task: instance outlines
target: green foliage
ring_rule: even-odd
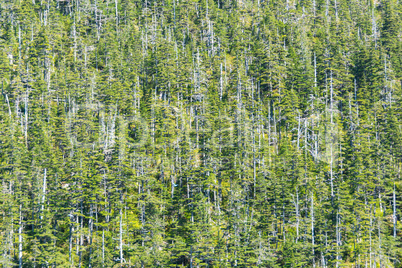
[[[0,1],[0,267],[402,267],[401,243],[402,189],[401,175],[402,139],[401,111],[402,99],[402,4],[395,0],[375,1],[234,1],[230,0],[182,1],[39,1]]]

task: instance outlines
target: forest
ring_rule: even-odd
[[[381,268],[402,266],[402,2],[398,0],[0,0],[0,268],[108,267],[320,267]]]

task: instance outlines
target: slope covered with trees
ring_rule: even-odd
[[[402,267],[402,178],[402,2],[397,0],[86,0],[1,0],[0,5],[0,183],[0,267]]]

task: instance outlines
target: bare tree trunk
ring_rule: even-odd
[[[223,85],[222,70],[222,62],[220,65],[220,100],[222,100],[223,89]]]
[[[19,212],[20,212],[19,219],[19,227],[18,231],[19,237],[19,258],[18,256],[19,262],[19,268],[22,268],[23,263],[22,262],[22,227],[23,229],[22,222],[22,205],[20,205]]]
[[[339,262],[340,258],[339,253],[340,241],[339,220],[339,212],[337,212],[336,217],[336,267],[339,267]]]
[[[123,250],[122,233],[123,232],[122,225],[122,210],[120,207],[120,213],[119,211],[120,215],[119,228],[119,243],[120,257],[120,261],[122,267],[123,264]]]
[[[89,245],[89,254],[88,267],[90,268],[92,267],[91,263],[92,253],[92,241],[93,223],[93,218],[92,220],[93,214],[93,204],[90,204],[90,214],[89,223],[88,225],[90,233],[89,234],[89,240],[90,238]]]
[[[118,14],[118,0],[115,0],[115,7],[116,21],[116,31],[118,31],[118,25],[119,21]]]
[[[73,266],[72,249],[73,239],[74,225],[71,223],[70,227],[69,242],[69,261],[71,265],[72,268]]]
[[[25,101],[25,119],[24,130],[25,142],[27,149],[28,147],[27,135],[28,125],[28,92],[26,92]]]
[[[42,199],[42,203],[41,210],[43,214],[45,200],[46,196],[46,173],[47,169],[45,167],[44,172],[43,184]],[[41,214],[40,218],[42,221],[43,216]]]
[[[311,226],[312,244],[312,249],[313,263],[314,268],[315,266],[315,250],[314,248],[315,244],[314,227],[314,197],[312,192],[311,195]]]
[[[397,222],[396,209],[396,202],[395,187],[395,183],[394,181],[393,196],[393,236],[395,240],[396,236],[396,226]]]

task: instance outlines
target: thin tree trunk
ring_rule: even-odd
[[[22,268],[23,263],[22,262],[22,230],[23,226],[22,225],[22,205],[20,205],[19,212],[20,212],[19,219],[19,227],[18,231],[19,237],[19,258],[18,256],[19,262],[19,268]]]

